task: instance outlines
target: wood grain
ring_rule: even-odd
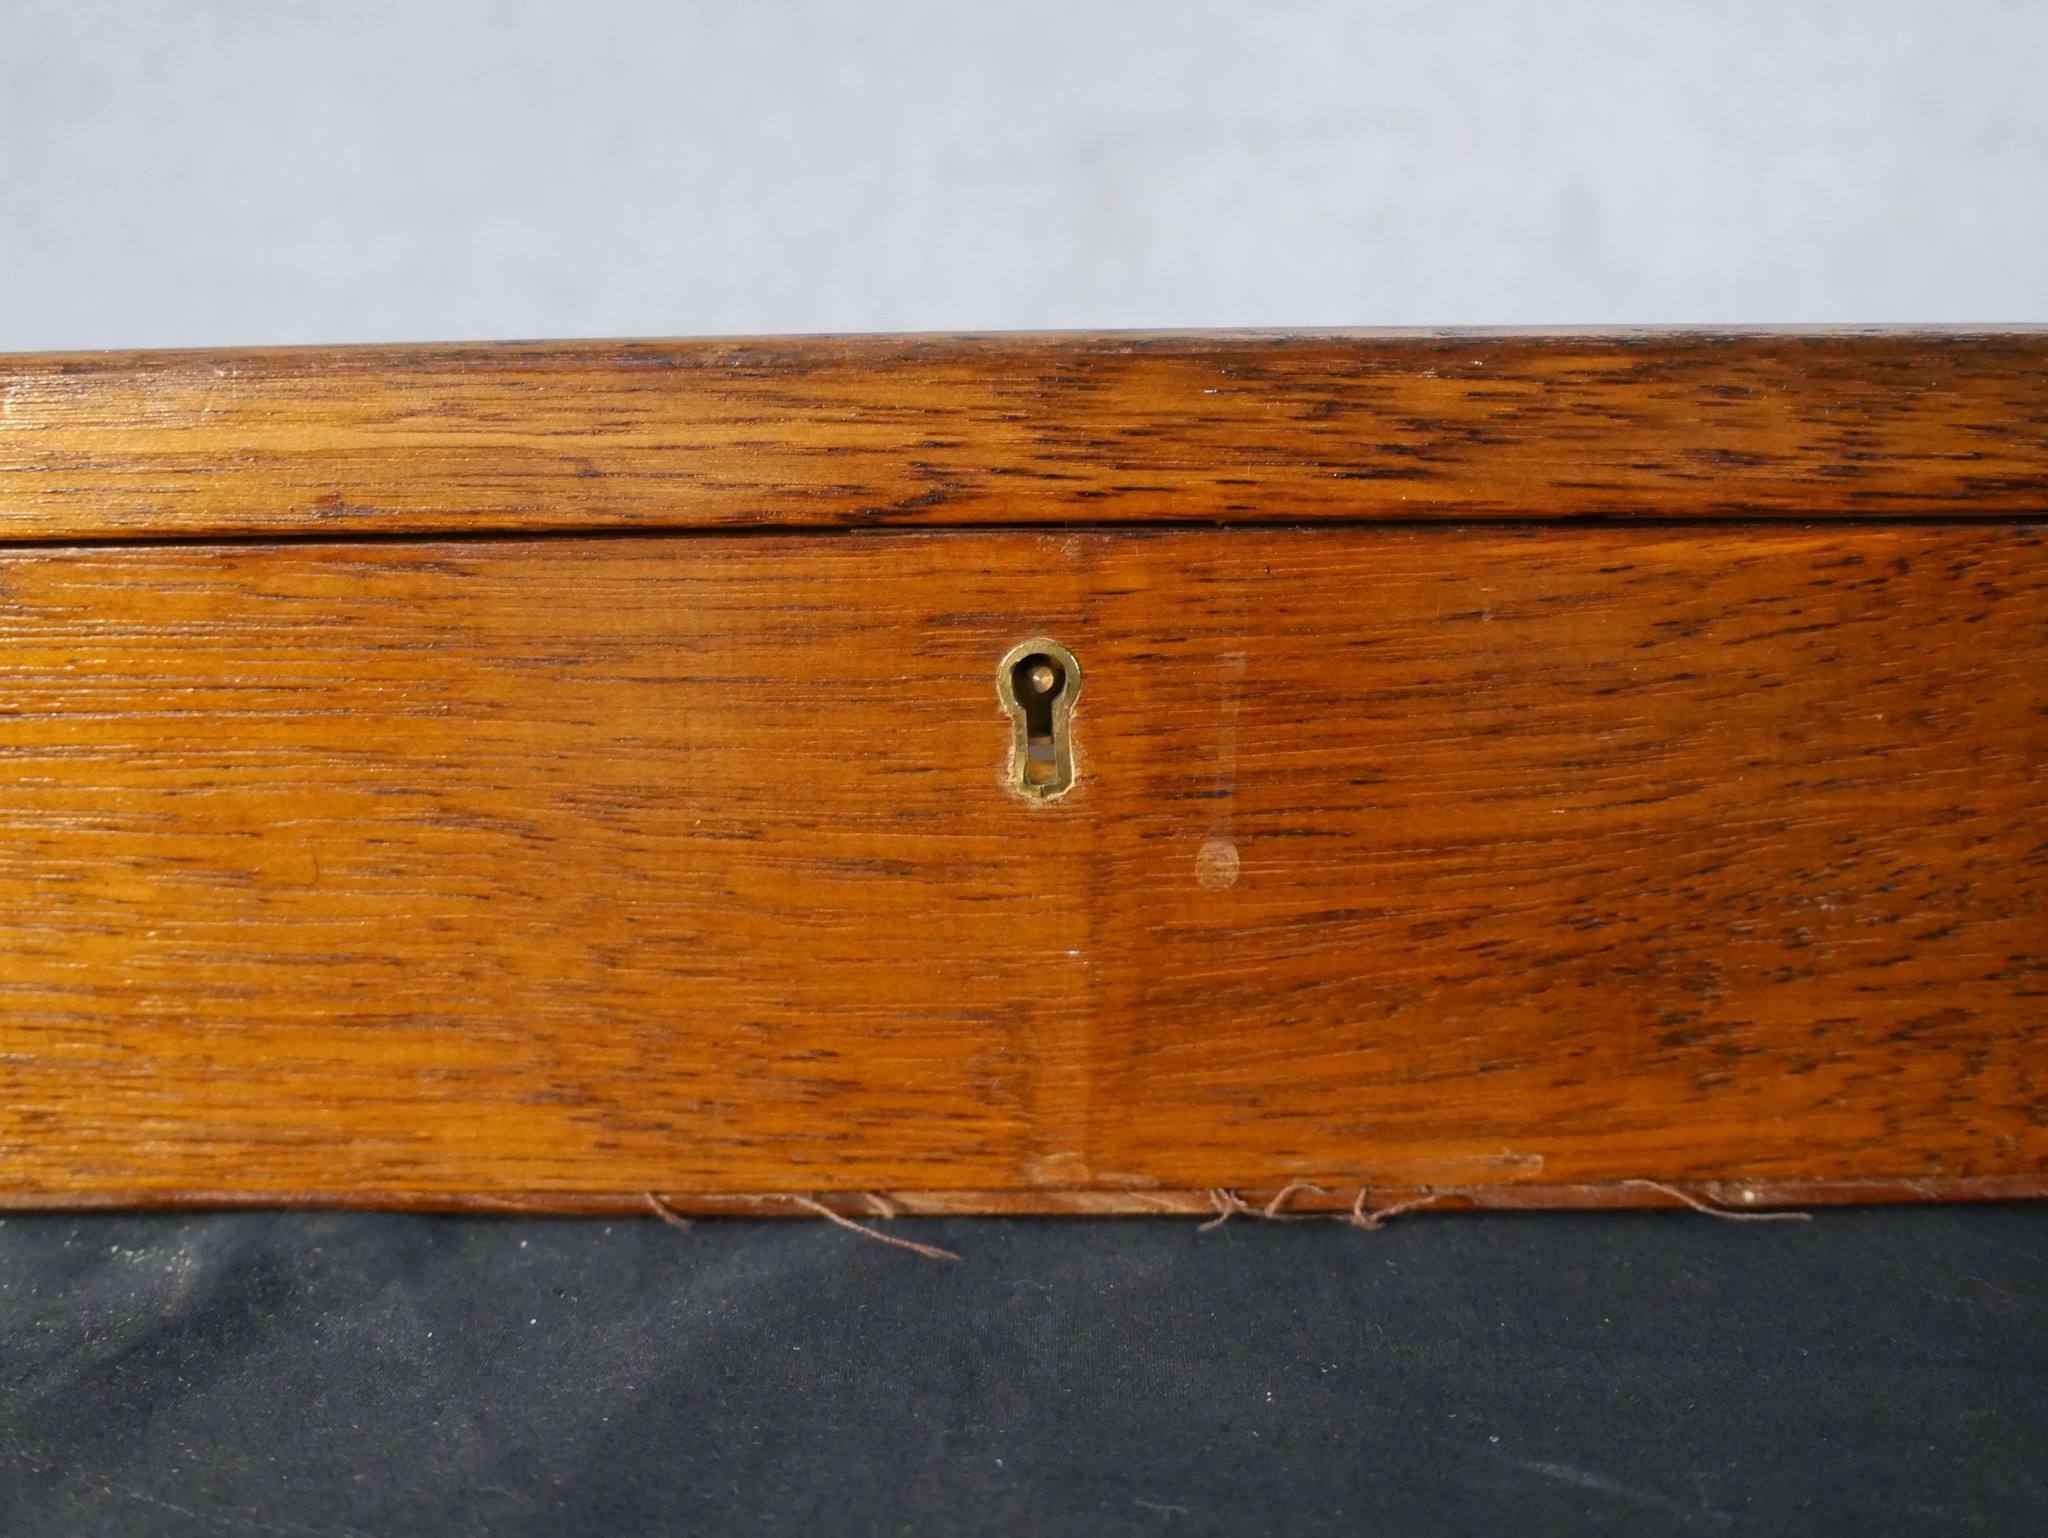
[[[2048,843],[2048,563],[2037,527],[1962,525],[982,532],[0,551],[0,1201],[19,1205],[236,1199],[611,1211],[651,1190],[698,1209],[773,1207],[777,1193],[891,1191],[924,1210],[1184,1210],[1217,1187],[1340,1207],[1360,1188],[1498,1203],[1672,1201],[1649,1180],[1721,1201],[2048,1191]],[[1088,679],[1073,725],[1079,783],[1050,805],[1013,796],[994,667],[1016,640],[1044,633],[1073,649]]]
[[[316,349],[0,357],[0,540],[617,529],[621,528],[1458,519],[2036,516],[2048,509],[2048,329],[1974,333],[965,337]]]

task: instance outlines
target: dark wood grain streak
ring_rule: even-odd
[[[2048,842],[2048,560],[2031,525],[864,534],[849,536],[0,551],[0,1202],[318,1201],[591,1210],[652,1190],[702,1204],[872,1189],[999,1210],[1149,1209],[1210,1188],[1459,1193],[1479,1202],[1669,1201],[1641,1180],[1725,1193],[2022,1194],[2048,1177]],[[996,660],[1034,633],[1067,643],[1085,668],[1074,792],[1047,806],[1008,793]]]
[[[1926,517],[2048,513],[2048,329],[1977,333],[1496,335],[879,337],[0,357],[0,539],[776,526],[1525,518]]]

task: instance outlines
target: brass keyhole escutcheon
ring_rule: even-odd
[[[1035,799],[1050,800],[1065,794],[1074,783],[1070,719],[1081,688],[1081,671],[1072,653],[1055,641],[1039,637],[1013,647],[1003,658],[997,671],[997,692],[1012,721],[1012,749],[1009,778],[1012,789]]]

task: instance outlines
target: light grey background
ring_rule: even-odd
[[[0,0],[0,349],[539,336],[1046,327],[2048,320],[2048,5],[2038,0],[1542,0],[1408,4],[1339,0],[950,3],[590,0]]]

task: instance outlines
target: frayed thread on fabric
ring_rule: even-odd
[[[1369,1189],[1361,1186],[1350,1209],[1338,1217],[1349,1226],[1369,1231],[1379,1229],[1390,1219],[1405,1213],[1430,1206],[1443,1199],[1447,1193],[1430,1193],[1374,1210],[1367,1207]]]
[[[880,1243],[907,1250],[934,1260],[961,1262],[962,1256],[936,1246],[927,1245],[884,1233],[846,1217],[814,1198],[794,1194],[784,1197],[789,1203],[844,1228]]]
[[[1622,1182],[1627,1185],[1659,1191],[1701,1214],[1732,1221],[1811,1221],[1812,1214],[1802,1211],[1751,1211],[1731,1208],[1702,1200],[1678,1187],[1645,1178],[1637,1178]]]
[[[1209,1188],[1208,1195],[1217,1214],[1200,1225],[1197,1232],[1208,1232],[1241,1215],[1267,1221],[1305,1221],[1328,1219],[1366,1230],[1376,1230],[1392,1217],[1433,1205],[1455,1192],[1432,1192],[1375,1210],[1368,1207],[1370,1188],[1360,1187],[1349,1210],[1333,1213],[1299,1213],[1287,1211],[1288,1202],[1303,1191],[1327,1195],[1327,1188],[1308,1181],[1293,1181],[1279,1191],[1262,1207],[1252,1207],[1235,1191],[1225,1188]]]
[[[666,1224],[677,1229],[687,1231],[693,1227],[692,1221],[676,1211],[652,1192],[644,1193],[644,1199],[651,1212]]]
[[[1239,1214],[1256,1215],[1256,1209],[1251,1208],[1233,1191],[1222,1188],[1210,1188],[1208,1195],[1216,1210],[1216,1216],[1200,1225],[1197,1232],[1205,1233],[1223,1225],[1233,1216]]]
[[[1271,1198],[1261,1211],[1259,1216],[1268,1220],[1306,1220],[1317,1215],[1289,1213],[1285,1210],[1289,1202],[1297,1194],[1304,1191],[1326,1195],[1326,1188],[1312,1182],[1296,1180],[1285,1186]]]

